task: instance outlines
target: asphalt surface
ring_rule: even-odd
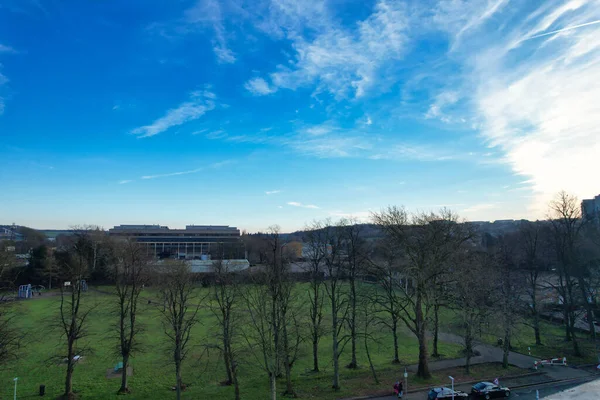
[[[579,380],[568,382],[553,382],[522,388],[512,389],[510,398],[522,400],[536,400],[536,390],[538,390],[540,399],[545,398],[548,400],[561,400],[565,399],[582,400],[596,400],[600,399],[600,378],[590,382],[590,378],[583,378]],[[427,399],[427,391],[421,391],[404,395],[403,400],[423,400]],[[457,390],[462,390],[466,392],[470,392],[470,385],[461,385],[456,387]],[[394,395],[371,399],[372,400],[388,400],[397,399]]]

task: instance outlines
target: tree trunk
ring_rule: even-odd
[[[417,376],[424,379],[429,379],[431,375],[428,368],[428,361],[426,331],[426,324],[423,313],[422,306],[422,290],[424,289],[417,287],[417,295],[415,307],[416,311],[415,319],[416,321],[416,331],[419,344],[419,359]]]
[[[287,395],[294,396],[294,392],[292,384],[291,373],[291,366],[289,358],[289,344],[288,340],[287,326],[284,321],[283,328],[283,333],[284,355],[284,365],[286,377],[286,390],[285,394]]]
[[[571,341],[572,339],[571,335],[570,322],[570,314],[567,307],[566,300],[563,301],[565,301],[564,308],[564,314],[565,334],[565,340],[567,341]]]
[[[593,314],[593,308],[591,303],[588,299],[588,294],[586,290],[587,285],[586,284],[584,278],[580,277],[579,276],[578,280],[582,298],[585,303],[585,309],[588,316],[588,327],[591,338],[595,338],[595,326],[593,322],[594,321]]]
[[[433,345],[433,349],[432,356],[435,357],[439,357],[438,347],[439,325],[439,305],[435,304],[437,305],[434,305],[434,330]]]
[[[318,353],[319,331],[319,289],[314,282],[313,285],[313,302],[311,315],[312,323],[312,337],[313,359],[313,372],[319,372]]]
[[[465,366],[465,371],[468,376],[470,373],[470,365],[472,353],[472,333],[470,323],[467,323],[465,335],[465,353],[466,351],[465,357],[466,361]]]
[[[315,372],[319,372],[318,353],[318,338],[313,331],[313,347],[312,345],[313,351],[313,371]]]
[[[340,388],[339,383],[339,368],[338,339],[337,330],[338,326],[337,311],[335,293],[336,292],[332,291],[332,324],[333,354],[333,361],[334,371],[332,388],[337,391]]]
[[[181,399],[181,389],[182,384],[181,375],[181,356],[180,358],[181,351],[178,343],[177,342],[176,347],[175,356],[176,380],[176,399],[179,400]]]
[[[503,355],[502,368],[507,369],[509,365],[508,359],[509,355],[510,347],[510,342],[511,338],[510,331],[510,327],[506,326],[505,329],[504,341],[503,346]]]
[[[534,318],[533,322],[534,326],[534,330],[536,345],[542,345],[541,337],[540,332],[539,320],[539,316],[536,311],[535,315],[534,313]]]
[[[392,328],[394,347],[394,356],[393,363],[396,364],[400,363],[399,357],[398,344],[397,325],[397,321],[394,317],[392,323]]]
[[[234,386],[235,400],[240,400],[240,392],[239,383],[237,375],[237,368],[235,360],[231,359],[230,362],[233,381]]]
[[[123,363],[123,367],[121,373],[121,386],[118,392],[119,393],[128,393],[129,391],[128,387],[127,374],[127,369],[128,365],[129,355],[125,355],[127,356],[123,356],[122,363]]]
[[[354,276],[352,276],[351,281],[351,293],[350,297],[351,307],[350,323],[351,337],[351,362],[347,367],[351,369],[355,369],[358,367],[356,355],[356,340],[357,336],[356,327],[356,305],[357,301],[356,296],[356,285]]]
[[[73,344],[69,337],[68,349],[67,362],[67,367],[65,385],[65,392],[64,396],[66,399],[70,399],[73,397],[72,386],[72,376],[74,367],[73,362],[74,353],[73,350]]]
[[[269,375],[270,380],[270,384],[271,400],[275,400],[277,399],[276,382],[276,377],[274,372],[271,372]]]
[[[374,380],[376,384],[379,384],[379,380],[377,376],[376,371],[371,358],[368,346],[368,336],[365,332],[364,338],[364,342],[365,350],[368,360],[371,372],[373,376]]]
[[[570,330],[570,335],[572,339],[574,356],[580,357],[581,356],[581,352],[579,346],[578,341],[575,334],[575,317],[572,311],[570,314],[569,320]]]
[[[229,335],[227,323],[226,321],[223,325],[223,353],[225,365],[226,370],[227,380],[226,384],[228,385],[232,384],[233,380],[232,373],[232,369],[230,361],[231,359],[231,352],[229,340]]]
[[[418,338],[419,344],[419,360],[418,365],[417,376],[424,379],[430,379],[431,375],[428,368],[427,349],[426,339],[424,331],[421,335],[420,333]]]

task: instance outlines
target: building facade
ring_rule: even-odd
[[[109,229],[108,234],[114,237],[129,237],[146,246],[147,252],[157,258],[169,258],[189,260],[199,260],[206,261],[220,259],[232,260],[246,258],[244,245],[241,239],[240,232],[236,227],[205,225],[189,225],[182,229],[171,229],[166,226],[156,225],[120,225]]]
[[[582,201],[581,205],[582,217],[587,220],[600,224],[600,195],[599,195],[592,199],[586,199]]]

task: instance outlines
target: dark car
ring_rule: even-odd
[[[487,399],[505,397],[510,397],[510,389],[506,387],[502,387],[493,383],[489,382],[481,382],[473,385],[471,392],[472,396],[476,398],[483,398]]]
[[[452,399],[454,394],[454,399],[468,399],[468,394],[464,392],[460,391],[453,391],[452,389],[445,387],[441,387],[439,388],[434,388],[429,391],[428,396],[428,400],[445,399]]]

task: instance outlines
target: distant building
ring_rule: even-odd
[[[19,241],[23,240],[23,235],[17,232],[16,231],[14,227],[10,227],[2,226],[4,227],[0,227],[0,241],[4,240],[8,240]]]
[[[586,199],[582,200],[581,206],[582,216],[585,220],[592,221],[597,222],[595,223],[600,223],[600,195],[599,195],[592,199]]]
[[[238,259],[242,260],[246,258],[244,245],[241,239],[240,232],[236,227],[205,225],[189,225],[184,229],[171,229],[166,226],[156,225],[120,225],[109,229],[108,234],[114,237],[129,237],[146,246],[148,253],[157,258],[169,258],[206,261],[218,259],[225,259],[229,260]]]

